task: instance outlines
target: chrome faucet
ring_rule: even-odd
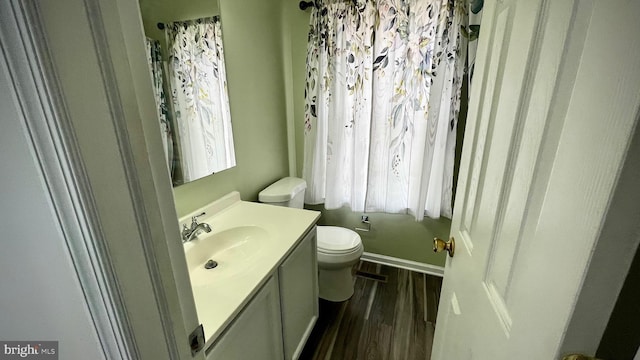
[[[205,223],[198,223],[197,218],[206,214],[204,212],[191,218],[191,226],[189,227],[185,224],[183,224],[183,228],[181,234],[183,243],[193,240],[201,231],[205,231],[207,233],[211,232],[211,228],[209,224]]]

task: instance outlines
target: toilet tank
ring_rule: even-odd
[[[263,190],[259,194],[259,202],[266,203],[273,205],[290,207],[295,208],[303,208],[304,200],[304,195],[306,187],[306,183],[303,179],[292,177],[287,177],[279,180]]]

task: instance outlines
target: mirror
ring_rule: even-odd
[[[154,86],[154,91],[162,133],[164,150],[174,187],[235,166],[235,156],[227,87],[219,8],[216,0],[193,0],[186,2],[171,0],[140,0],[140,8],[146,37],[147,55]]]

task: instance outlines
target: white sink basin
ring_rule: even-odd
[[[268,232],[260,226],[240,226],[208,234],[201,234],[198,238],[184,244],[186,258],[192,285],[207,285],[243,273],[253,263],[252,259],[258,256],[263,248],[270,239]],[[208,269],[204,266],[210,259],[218,263],[214,268]]]
[[[191,217],[205,212],[207,216],[199,219],[211,226],[213,232],[200,234],[197,238],[183,245],[189,273],[198,319],[203,326],[207,337],[206,348],[210,346],[241,311],[243,306],[275,270],[277,266],[305,232],[311,229],[321,214],[316,212],[242,201],[238,192],[232,192],[219,199],[180,218],[178,226],[191,225]],[[203,265],[210,259],[217,261],[218,267],[208,270]]]

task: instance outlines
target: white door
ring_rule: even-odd
[[[577,312],[580,293],[588,276],[589,264],[597,245],[626,154],[636,158],[640,155],[627,150],[633,133],[640,102],[640,48],[637,17],[640,12],[640,1],[608,1],[494,0],[485,2],[479,47],[451,231],[456,243],[455,257],[448,257],[437,321],[433,360],[557,359],[567,350],[566,343],[572,335],[569,330]],[[597,348],[600,337],[595,331],[578,340],[591,344],[589,349],[576,349],[588,352]],[[626,265],[633,252],[619,251],[620,262]],[[618,239],[631,249],[638,239]]]

